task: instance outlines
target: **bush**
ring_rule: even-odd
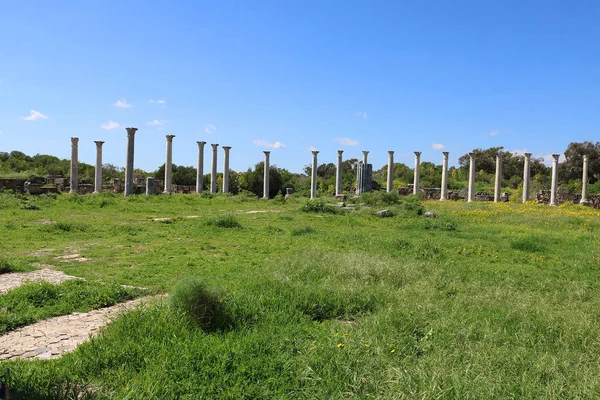
[[[313,199],[315,200],[310,200],[305,204],[301,207],[301,211],[305,212],[324,213],[337,214],[342,212],[342,210],[331,205],[327,204],[321,199]]]
[[[224,307],[217,294],[208,289],[199,279],[182,279],[174,287],[169,296],[169,303],[173,310],[180,313],[193,325],[197,326],[203,330],[211,332],[225,329],[231,327],[231,323],[230,319],[224,312]]]
[[[209,219],[205,224],[209,226],[214,226],[222,228],[242,228],[242,225],[238,222],[236,217],[232,215],[227,215],[223,216],[219,216],[214,218]]]

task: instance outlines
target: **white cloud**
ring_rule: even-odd
[[[435,143],[431,145],[432,148],[436,150],[440,150],[444,149],[444,145],[443,144]]]
[[[132,107],[132,105],[128,103],[127,103],[125,99],[119,99],[114,105],[115,107],[122,108],[128,108]]]
[[[34,121],[40,119],[48,119],[48,116],[41,114],[41,113],[34,110],[30,110],[30,115],[26,117],[22,117],[22,119],[29,121]]]
[[[357,117],[362,118],[368,118],[367,113],[365,112],[357,112],[356,115]]]
[[[211,134],[215,133],[217,129],[215,125],[211,124],[210,124],[205,127],[205,131],[207,134]]]
[[[163,120],[157,120],[155,119],[147,123],[147,125],[152,126],[160,126],[165,124],[167,122]]]
[[[488,134],[491,136],[495,136],[499,134],[501,132],[498,130],[493,130]]]
[[[166,99],[156,100],[152,100],[152,99],[148,101],[149,103],[153,104],[166,105]]]
[[[306,150],[313,151],[317,151],[318,149],[313,146],[310,146],[306,148]]]
[[[116,129],[122,126],[118,123],[112,121],[108,121],[99,126],[103,129],[108,130]]]
[[[359,142],[353,139],[345,137],[339,137],[332,139],[332,141],[340,144],[346,146],[355,146],[359,145]]]
[[[253,144],[264,147],[277,149],[280,148],[286,147],[286,146],[278,141],[272,143],[265,140],[259,139],[261,140],[255,140],[254,139]]]

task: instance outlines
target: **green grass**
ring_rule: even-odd
[[[0,194],[0,234],[11,239],[0,243],[0,252],[9,261],[50,263],[70,274],[92,280],[147,287],[155,291],[169,292],[173,298],[123,315],[103,330],[99,336],[58,360],[0,363],[0,378],[27,399],[65,399],[75,392],[99,399],[186,399],[209,398],[240,399],[272,398],[365,399],[597,398],[600,394],[600,318],[600,211],[578,206],[553,207],[510,203],[420,202],[416,199],[374,194],[354,211],[338,213],[300,211],[307,200],[296,196],[286,202],[219,196],[181,195],[125,198],[104,194],[100,196],[16,197]],[[61,264],[55,257],[75,252],[92,261]],[[378,218],[375,211],[390,208],[393,218]],[[39,206],[36,211],[22,209],[25,202]],[[437,218],[424,218],[424,210],[435,212]],[[169,218],[168,224],[154,219]]]
[[[11,290],[0,296],[0,334],[38,321],[56,316],[65,315],[75,312],[87,312],[93,309],[109,306],[135,298],[146,293],[142,290],[122,287],[117,285],[105,285],[77,280],[71,280],[57,285],[51,284],[45,281],[28,283]]]

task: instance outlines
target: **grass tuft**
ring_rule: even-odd
[[[209,219],[206,223],[206,225],[211,226],[222,228],[242,228],[242,226],[234,215],[229,214],[229,215],[220,216]]]
[[[322,199],[314,199],[310,200],[301,207],[301,211],[305,212],[320,213],[339,214],[343,212],[341,209],[325,203]]]

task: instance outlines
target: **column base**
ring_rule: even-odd
[[[92,192],[92,194],[100,194],[100,192],[99,191],[96,191]]]
[[[585,199],[582,199],[579,204],[586,205],[590,204],[589,203],[589,200]]]

